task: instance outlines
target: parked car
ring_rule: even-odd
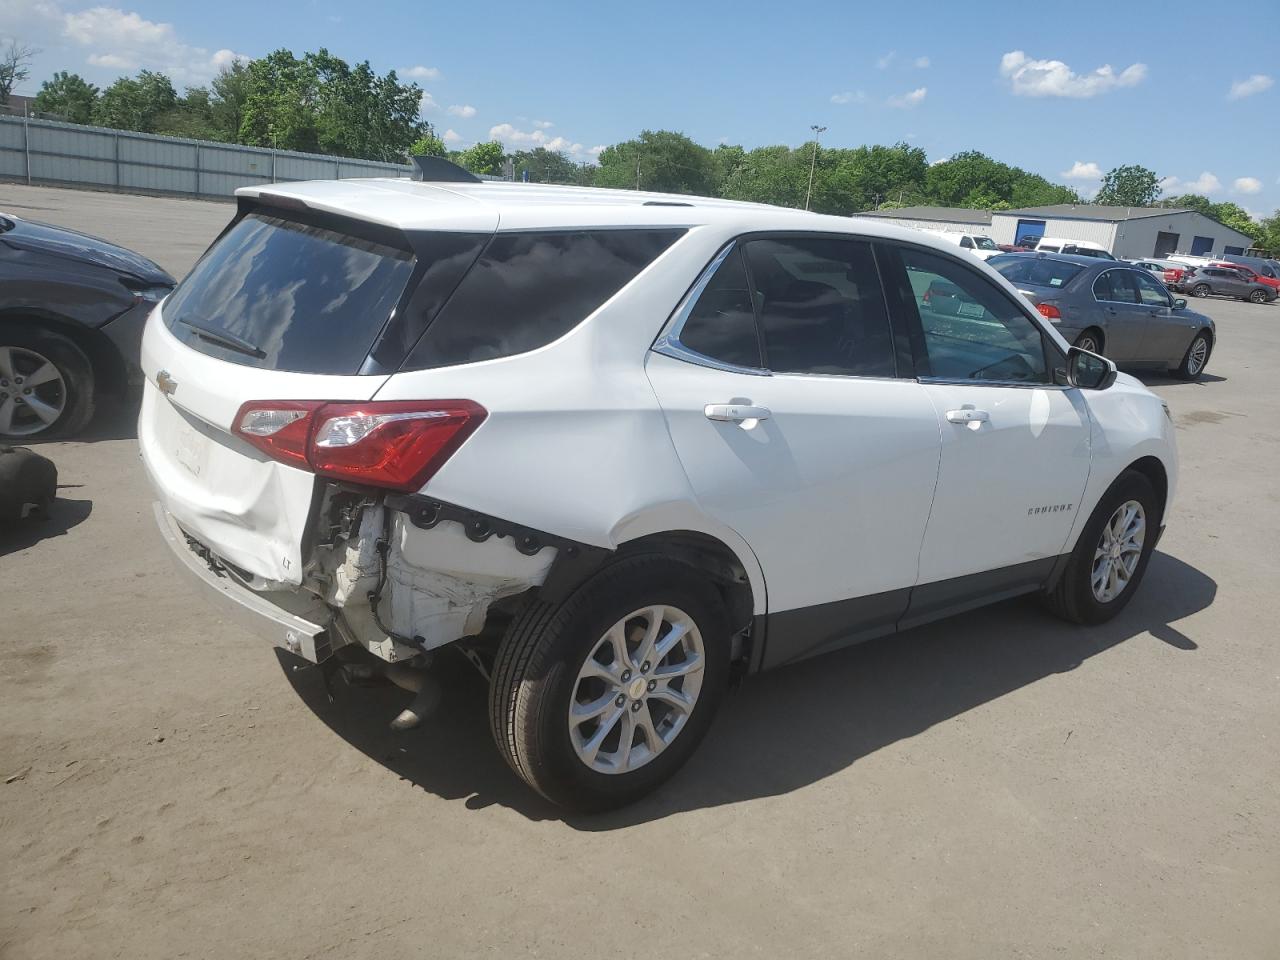
[[[1227,261],[1219,261],[1210,265],[1236,271],[1245,280],[1254,283],[1259,283],[1280,294],[1280,279],[1260,274],[1247,266]]]
[[[1129,260],[1124,261],[1138,268],[1146,270],[1154,275],[1171,288],[1181,280],[1186,271],[1185,265],[1165,260]]]
[[[123,247],[71,230],[0,214],[0,441],[72,435],[90,421],[98,395],[126,393],[130,384],[140,385],[139,345],[146,314],[175,285],[173,278],[153,262]]]
[[[1038,252],[1068,254],[1112,260],[1116,259],[1106,248],[1099,244],[1089,241],[1076,241],[1063,238],[1041,237],[1034,248]]]
[[[1195,297],[1222,296],[1241,299],[1256,303],[1273,302],[1277,296],[1276,289],[1258,281],[1250,270],[1247,276],[1240,268],[1217,266],[1205,266],[1191,269],[1190,273],[1184,276],[1180,284],[1181,289]]]
[[[1001,249],[990,237],[979,235],[956,232],[925,230],[923,231],[968,251],[980,259],[985,260],[1000,253]]]
[[[491,729],[504,759],[533,788],[564,806],[600,810],[636,799],[674,774],[706,731],[732,675],[764,670],[1016,594],[1040,593],[1058,614],[1081,624],[1108,621],[1135,595],[1178,478],[1173,426],[1160,399],[1105,359],[1070,346],[1003,278],[936,237],[870,221],[685,196],[477,182],[458,173],[447,184],[386,180],[275,184],[240,189],[237,218],[146,324],[139,440],[161,530],[182,567],[281,647],[311,661],[420,670],[446,645],[461,650],[489,680]],[[954,316],[924,297],[944,284],[959,291]]]
[[[1262,276],[1280,280],[1280,261],[1274,258],[1267,258],[1243,255],[1226,254],[1222,259],[1229,262],[1246,266]]]
[[[1186,300],[1173,298],[1166,287],[1147,271],[1123,264],[1070,255],[1036,254],[1012,254],[993,259],[988,264],[1016,286],[1055,327],[1062,336],[1082,349],[1104,354],[1120,365],[1166,368],[1180,378],[1192,380],[1202,375],[1216,341],[1215,325],[1209,317],[1188,309]]]

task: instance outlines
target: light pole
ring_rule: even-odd
[[[811,159],[811,166],[805,205],[805,211],[809,210],[815,169],[816,165],[816,154],[818,146],[818,140],[822,132],[826,132],[827,126],[811,125],[811,129],[815,135],[814,144]]]

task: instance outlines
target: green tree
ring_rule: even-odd
[[[1190,209],[1212,218],[1214,205],[1212,201],[1202,195],[1190,194],[1186,194],[1174,197],[1162,202],[1161,204],[1176,208]]]
[[[0,106],[8,104],[14,88],[24,82],[29,76],[31,61],[39,51],[35,48],[23,44],[14,39],[9,39],[3,48],[0,48]]]
[[[943,205],[964,206],[971,202],[993,202],[997,199],[1010,199],[1018,179],[1014,169],[977,151],[964,151],[929,167],[925,179],[925,192],[931,202]]]
[[[245,104],[250,92],[251,75],[248,62],[236,60],[219,71],[210,84],[210,105],[211,121],[218,135],[214,139],[238,143],[245,110]]]
[[[409,147],[408,152],[410,156],[418,156],[445,157],[448,152],[444,142],[431,132],[427,132]]]
[[[154,123],[154,132],[163,135],[206,140],[228,140],[225,132],[219,128],[214,119],[210,90],[205,87],[188,87],[183,96],[178,98],[173,107],[157,117]]]
[[[1249,236],[1256,242],[1264,236],[1265,232],[1259,224],[1241,207],[1231,201],[1224,201],[1214,205],[1211,218],[1223,224]]]
[[[679,132],[643,130],[637,138],[613,145],[600,154],[595,180],[597,186],[713,196],[717,185],[717,165],[710,151]]]
[[[478,174],[495,175],[501,172],[505,157],[505,153],[501,143],[494,141],[478,143],[462,152],[460,159],[461,165]]]
[[[401,84],[394,71],[379,77],[365,61],[353,67],[324,49],[297,58],[288,50],[281,49],[248,64],[238,140],[247,144],[388,161],[402,160],[408,148],[428,130],[419,117],[421,90],[416,84]]]
[[[515,178],[520,181],[526,173],[530,182],[560,184],[576,184],[582,181],[581,164],[576,163],[563,153],[549,150],[543,147],[538,147],[530,151],[517,151],[511,155]]]
[[[1124,206],[1144,207],[1152,205],[1160,193],[1159,178],[1155,172],[1139,165],[1127,165],[1111,169],[1104,177],[1101,187],[1094,199],[1096,204]]]
[[[1280,209],[1277,209],[1270,217],[1264,218],[1259,222],[1260,237],[1256,242],[1258,246],[1270,252],[1271,256],[1280,256]]]
[[[77,74],[59,71],[43,83],[35,98],[34,108],[37,112],[55,114],[70,122],[83,124],[92,122],[94,107],[100,92],[97,87],[87,82]]]
[[[800,155],[801,151],[794,150],[784,145],[775,145],[749,150],[721,184],[720,193],[724,198],[794,207],[803,206],[808,179],[809,159]]]
[[[178,98],[169,78],[163,74],[143,69],[135,78],[121,77],[103,91],[94,108],[94,120],[98,125],[118,129],[154,133],[158,119],[177,105]]]

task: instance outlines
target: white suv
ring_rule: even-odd
[[[430,707],[430,661],[442,647],[460,651],[489,678],[493,737],[512,768],[537,791],[565,806],[595,810],[631,801],[669,777],[694,751],[732,679],[1019,594],[1042,593],[1057,613],[1084,624],[1113,617],[1134,594],[1161,529],[1177,476],[1173,429],[1160,400],[1104,359],[1068,346],[1004,279],[952,245],[895,226],[763,206],[641,193],[492,183],[350,180],[242,188],[236,218],[149,321],[142,349],[147,388],[138,433],[162,531],[184,566],[279,646],[327,668],[384,673],[421,693],[399,721],[410,724]]]

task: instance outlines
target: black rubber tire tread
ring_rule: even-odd
[[[28,348],[45,356],[57,366],[62,374],[68,390],[68,398],[62,414],[51,426],[35,434],[17,435],[0,434],[0,442],[7,441],[27,442],[58,437],[71,437],[85,428],[94,414],[95,378],[92,365],[84,351],[69,338],[58,333],[37,328],[6,323],[0,325],[0,345]]]
[[[730,647],[728,617],[718,592],[697,567],[661,554],[641,554],[617,560],[595,574],[558,606],[533,598],[512,621],[496,653],[489,698],[491,731],[500,753],[518,776],[545,798],[563,807],[582,812],[596,812],[622,806],[651,791],[679,769],[705,733],[728,683]],[[661,755],[633,773],[609,776],[577,767],[579,782],[571,782],[556,771],[555,745],[544,742],[540,725],[544,710],[559,715],[553,692],[540,682],[562,657],[559,647],[573,643],[572,629],[599,612],[601,605],[624,606],[631,601],[615,601],[637,583],[659,577],[678,591],[694,591],[714,619],[709,625],[699,620],[707,661],[698,704],[684,731]],[[582,781],[595,780],[598,790]],[[617,610],[615,620],[628,611]]]
[[[1212,358],[1213,348],[1213,342],[1207,331],[1201,329],[1193,338],[1179,366],[1170,371],[1174,377],[1187,381],[1193,381],[1199,378],[1204,372],[1209,362]],[[1191,351],[1197,341],[1202,339],[1207,341],[1209,350],[1204,363],[1196,373],[1192,374],[1189,369]]]
[[[1266,301],[1266,293],[1261,290],[1253,290],[1246,299],[1250,302],[1257,303],[1262,303]]]
[[[1154,487],[1146,476],[1135,470],[1126,470],[1117,478],[1100,499],[1097,506],[1082,530],[1064,571],[1055,586],[1043,595],[1044,603],[1054,615],[1073,623],[1095,625],[1111,620],[1128,604],[1140,586],[1162,522],[1162,511]],[[1132,581],[1120,596],[1103,605],[1093,597],[1090,581],[1094,551],[1103,527],[1119,504],[1130,499],[1138,499],[1144,506],[1148,528],[1141,556]]]

